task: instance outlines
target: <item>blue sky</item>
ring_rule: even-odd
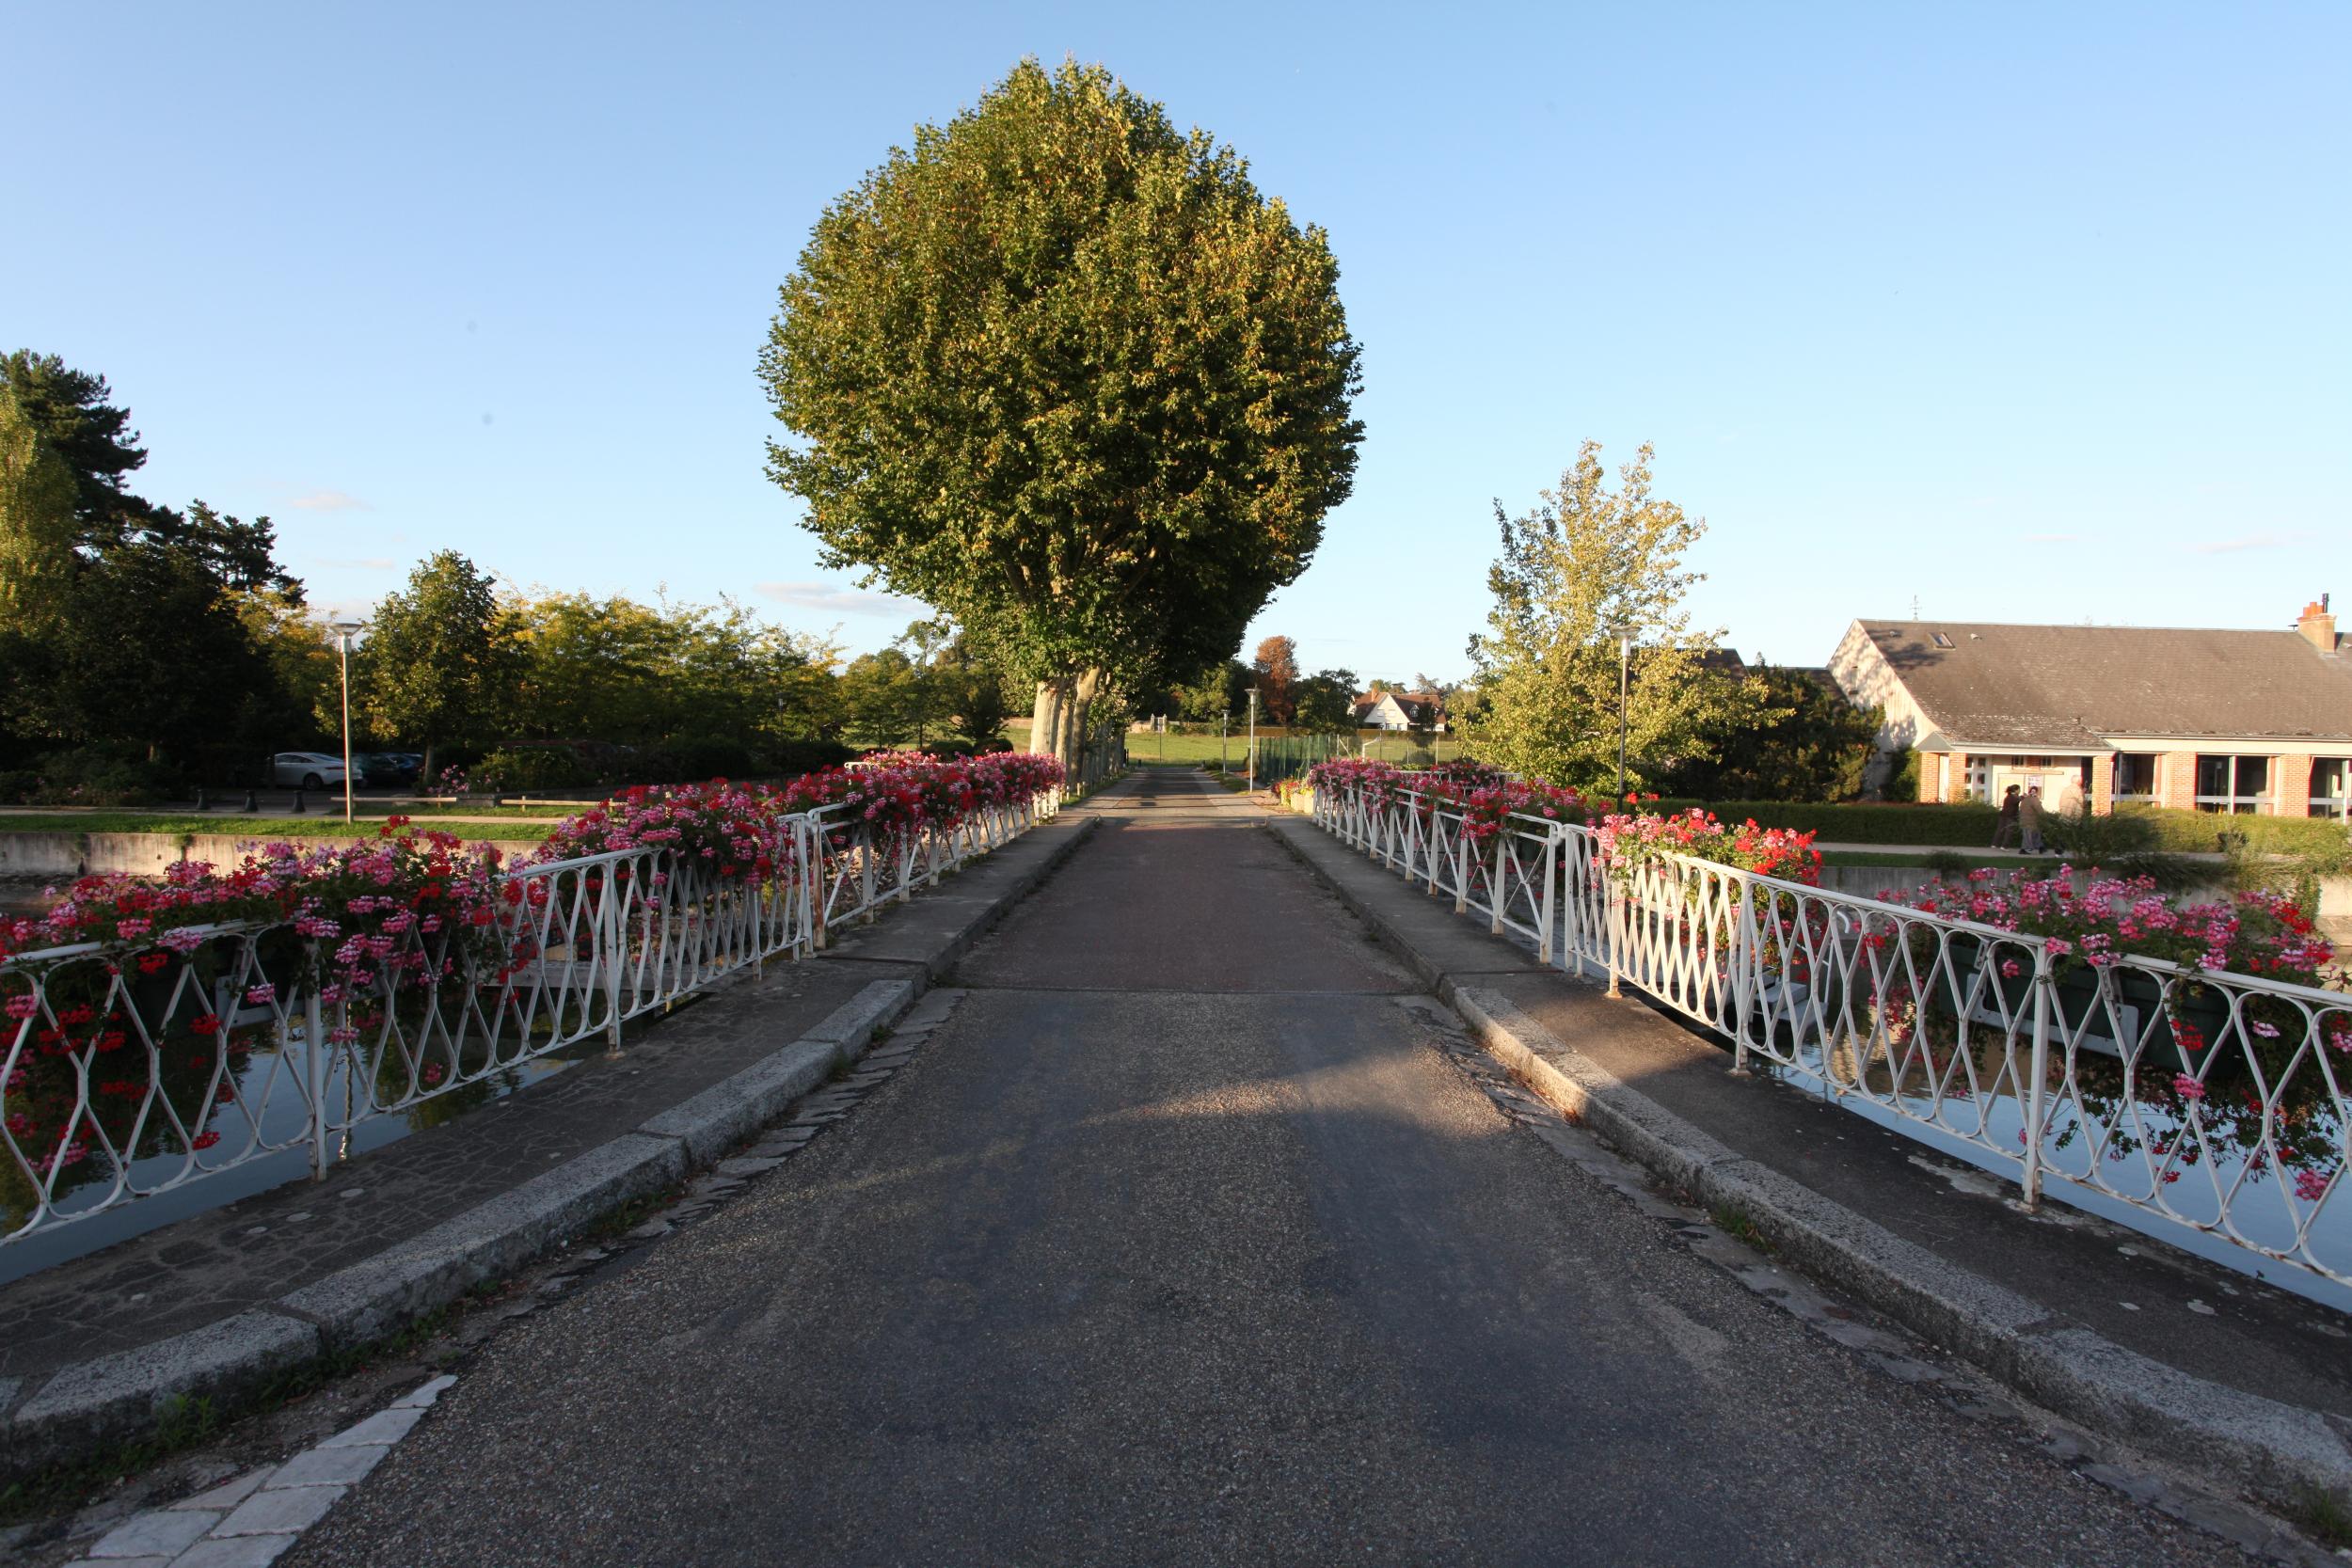
[[[1454,677],[1484,614],[1493,498],[1522,510],[1592,436],[1615,459],[1655,441],[1658,491],[1708,519],[1694,609],[1750,656],[1819,663],[1854,614],[2177,625],[2281,626],[2320,591],[2352,594],[2352,7],[1302,7],[266,6],[22,6],[11,14],[10,242],[0,249],[0,338],[109,375],[152,450],[142,493],[277,518],[288,562],[326,604],[370,601],[430,549],[454,546],[522,585],[752,602],[779,622],[873,647],[911,616],[827,572],[761,462],[771,420],[753,369],[782,281],[819,210],[922,121],[947,119],[1025,54],[1096,60],[1246,154],[1262,187],[1330,232],[1366,372],[1360,475],[1311,568],[1251,628],[1294,635],[1306,666]]]

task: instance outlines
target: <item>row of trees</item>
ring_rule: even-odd
[[[52,772],[104,789],[113,775],[167,758],[195,764],[264,746],[290,728],[307,734],[310,714],[288,675],[323,653],[305,617],[301,585],[276,562],[274,531],[266,517],[247,523],[196,501],[183,511],[147,500],[129,487],[148,454],[103,377],[69,368],[59,357],[21,350],[0,358],[0,768],[20,768],[46,755],[61,759]]]
[[[129,487],[148,454],[103,377],[68,368],[58,357],[20,351],[0,358],[0,753],[1,791],[95,800],[135,796],[178,782],[246,783],[265,753],[337,743],[342,678],[334,640],[307,605],[302,584],[278,562],[270,520],[240,521],[197,500],[183,512],[144,499]],[[833,643],[770,626],[733,601],[708,606],[506,589],[462,554],[433,555],[374,610],[351,658],[355,741],[360,749],[416,748],[439,761],[520,741],[589,740],[651,750],[718,741],[754,761],[811,742],[894,745],[959,734],[976,745],[995,738],[1007,711],[1006,672],[946,622],[918,622],[893,646],[848,662]]]
[[[1353,703],[1358,691],[1358,674],[1344,668],[1325,669],[1308,676],[1299,673],[1295,641],[1279,635],[1262,640],[1253,660],[1225,659],[1195,678],[1138,696],[1136,705],[1141,710],[1193,721],[1214,722],[1228,715],[1237,724],[1248,711],[1250,691],[1258,693],[1257,714],[1262,724],[1332,735],[1354,726]]]
[[[856,657],[836,673],[839,649],[828,641],[770,626],[730,600],[714,607],[571,594],[501,594],[491,578],[462,555],[445,550],[419,565],[405,589],[383,599],[352,664],[355,712],[373,737],[405,737],[425,750],[430,773],[437,747],[453,744],[473,750],[500,742],[592,739],[618,746],[655,748],[689,739],[731,742],[757,753],[787,754],[799,743],[848,741],[883,747],[956,736],[977,746],[997,739],[1006,715],[1005,675],[944,622],[917,621],[893,646]]]
[[[776,415],[791,435],[770,445],[771,476],[802,501],[831,564],[861,566],[886,587],[937,607],[1031,686],[1032,745],[1069,758],[1100,717],[1228,661],[1269,594],[1301,573],[1320,540],[1324,515],[1350,493],[1361,427],[1349,411],[1360,379],[1326,236],[1257,190],[1241,157],[1094,68],[1027,60],[946,126],[930,125],[825,210],[787,281],[760,366]]]

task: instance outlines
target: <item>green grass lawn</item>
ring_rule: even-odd
[[[66,813],[20,813],[0,815],[0,832],[70,832],[228,835],[250,839],[374,837],[383,824],[381,817],[345,823],[339,814],[293,816],[250,816],[236,813],[176,814],[137,811],[95,810]],[[445,824],[448,830],[469,841],[538,842],[544,840],[559,819],[551,816],[496,821],[457,821]]]
[[[1127,735],[1126,743],[1130,759],[1141,763],[1161,762],[1193,764],[1216,761],[1221,753],[1217,736],[1138,733]],[[1363,736],[1363,756],[1401,764],[1413,748],[1407,736],[1375,734]],[[1249,752],[1247,732],[1237,732],[1226,736],[1222,753],[1230,767],[1244,768]],[[1460,754],[1460,745],[1451,738],[1440,738],[1434,751],[1438,761],[1452,761]],[[1262,740],[1275,738],[1273,732],[1262,732]]]

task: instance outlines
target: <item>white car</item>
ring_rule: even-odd
[[[343,785],[345,775],[344,764],[340,756],[306,752],[291,752],[275,754],[271,764],[272,784],[280,786],[296,786],[310,791]]]

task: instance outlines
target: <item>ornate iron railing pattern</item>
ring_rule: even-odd
[[[764,827],[774,875],[756,883],[723,877],[699,859],[664,847],[624,849],[517,868],[501,875],[495,964],[465,954],[454,933],[410,927],[396,937],[336,940],[303,936],[292,922],[185,928],[171,961],[145,974],[135,955],[90,943],[23,953],[0,962],[9,1004],[0,1025],[0,1244],[77,1222],[290,1150],[308,1148],[312,1174],[321,1176],[367,1125],[396,1115],[427,1124],[512,1085],[538,1059],[597,1039],[618,1052],[625,1023],[768,960],[821,949],[829,927],[865,918],[1057,815],[1063,793],[1051,788],[1025,801],[987,805],[960,821],[896,833],[843,818],[844,808],[771,818]]]
[[[1759,1062],[1836,1101],[2012,1178],[2028,1207],[2054,1182],[2155,1235],[2184,1242],[2185,1231],[2338,1285],[2352,1285],[2352,996],[2252,975],[2200,970],[2133,955],[2093,966],[2050,940],[1668,854],[1612,874],[1589,828],[1520,816],[1473,844],[1461,816],[1413,795],[1326,790],[1312,803],[1317,824],[1435,895],[1533,942],[1544,961],[1640,990],[1729,1040],[1737,1071]]]

